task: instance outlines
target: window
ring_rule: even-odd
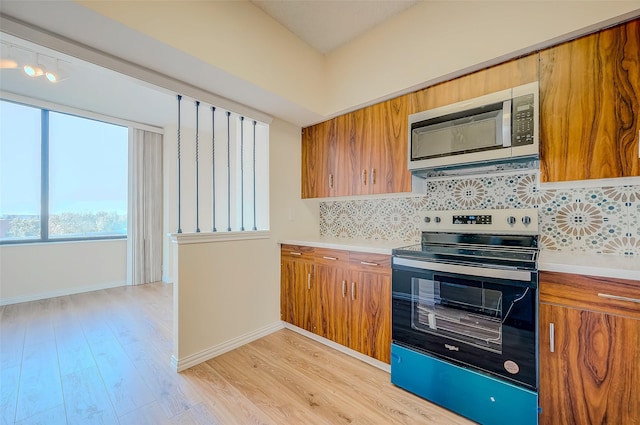
[[[0,107],[0,242],[16,242],[114,238],[127,237],[127,182],[128,128],[94,120],[10,102],[2,100]]]

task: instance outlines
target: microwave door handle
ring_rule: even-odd
[[[502,142],[503,147],[510,147],[512,143],[511,126],[512,122],[511,117],[511,110],[512,100],[506,100],[503,102],[502,125]]]

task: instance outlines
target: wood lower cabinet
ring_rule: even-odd
[[[293,258],[283,245],[282,253],[281,316],[283,320],[386,363],[390,363],[391,323],[391,279],[390,256],[328,249],[312,248],[314,259],[312,263],[302,255]],[[310,276],[311,282],[307,288],[306,279]]]
[[[349,347],[364,354],[377,359],[386,363],[390,363],[391,325],[391,275],[390,270],[381,272],[352,272],[352,285],[353,295],[351,303],[349,324],[350,328],[350,342]]]
[[[639,176],[640,172],[639,138],[640,134],[640,18],[615,27],[540,51],[540,157],[541,181],[549,182]]]
[[[317,314],[319,325],[317,334],[345,346],[349,346],[349,334],[346,325],[345,317],[349,317],[349,286],[350,282],[349,265],[349,251],[322,249],[316,249],[316,275],[319,291],[319,296],[317,304]]]
[[[315,282],[314,275],[313,248],[302,246],[283,245],[281,249],[281,319],[294,325],[311,332],[316,332],[317,328],[316,301],[318,297],[318,288]]]
[[[540,425],[591,424],[640,425],[640,305],[632,300],[640,298],[640,282],[558,273],[540,272],[540,306],[539,323],[540,327],[539,356],[540,368],[539,401],[542,411],[540,417]]]

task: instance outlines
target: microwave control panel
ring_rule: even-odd
[[[532,94],[521,96],[513,99],[512,124],[512,146],[519,146],[533,144],[534,138],[534,95]]]

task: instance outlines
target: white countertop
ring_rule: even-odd
[[[292,239],[284,239],[279,241],[280,244],[301,245],[322,248],[363,252],[369,253],[384,254],[391,255],[392,249],[413,244],[411,242],[401,241],[373,240],[364,240],[336,238],[313,236],[308,238]]]
[[[640,280],[640,258],[632,256],[613,255],[564,251],[541,250],[538,263],[539,270],[560,272],[635,280]]]
[[[539,270],[626,279],[640,280],[640,258],[631,256],[611,255],[565,251],[541,250],[538,263]],[[392,249],[413,244],[411,242],[401,241],[365,240],[336,238],[314,236],[292,239],[284,239],[278,242],[282,244],[301,245],[322,248],[345,250],[391,255]]]

